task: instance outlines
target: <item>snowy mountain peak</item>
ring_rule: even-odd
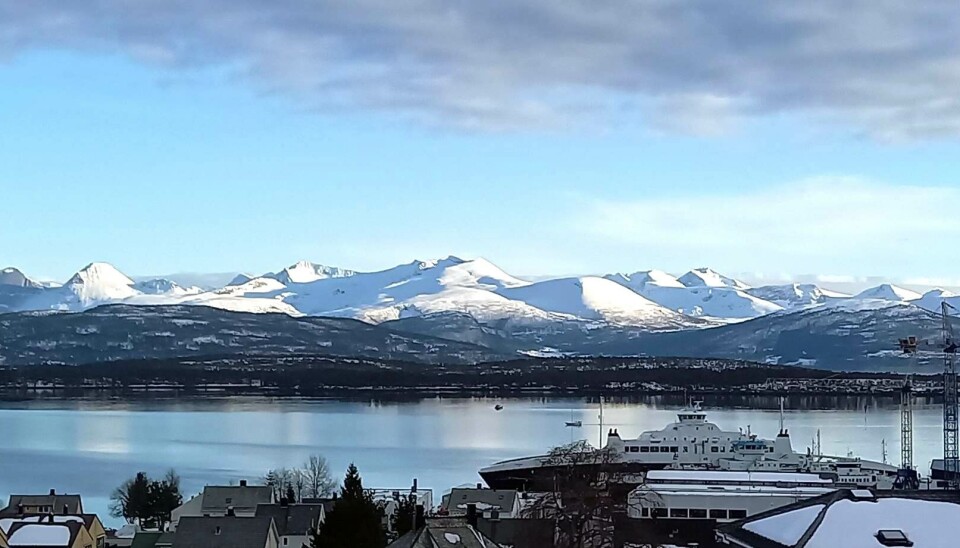
[[[321,265],[307,261],[300,261],[283,270],[275,275],[269,276],[286,285],[293,283],[303,284],[312,282],[323,279],[353,276],[354,272],[349,270]],[[239,281],[236,277],[234,281]]]
[[[678,279],[681,284],[687,287],[725,287],[737,289],[748,289],[748,285],[738,280],[724,276],[709,268],[704,267],[691,270]]]
[[[919,299],[921,295],[911,290],[891,284],[880,284],[882,285],[867,289],[856,295],[854,299],[864,300],[865,299],[877,299],[891,301],[911,301]]]
[[[238,273],[226,286],[235,286],[242,285],[254,279],[254,276],[245,273]]]
[[[635,272],[631,274],[616,274],[605,276],[606,278],[627,286],[635,290],[641,289],[650,284],[665,287],[684,287],[684,285],[674,276],[661,270],[649,270]]]
[[[37,288],[43,287],[42,285],[29,278],[18,269],[13,267],[8,267],[0,270],[0,285],[7,285],[20,287]]]
[[[76,285],[81,284],[107,287],[126,286],[132,286],[134,281],[122,273],[111,264],[102,262],[95,262],[88,265],[76,273],[67,283],[67,285]]]
[[[204,292],[201,288],[195,286],[186,288],[169,279],[157,279],[141,281],[134,284],[134,289],[146,295],[160,295],[177,296],[194,295]]]

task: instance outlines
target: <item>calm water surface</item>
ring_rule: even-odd
[[[338,476],[351,460],[357,464],[368,487],[403,488],[417,476],[421,486],[434,489],[435,501],[452,486],[480,481],[476,470],[498,460],[541,453],[551,447],[582,438],[597,444],[599,433],[596,401],[561,399],[429,399],[407,402],[267,400],[249,398],[179,402],[121,402],[62,401],[0,402],[0,497],[5,503],[8,493],[46,492],[50,488],[83,495],[86,509],[107,517],[110,491],[140,469],[154,475],[173,467],[181,474],[185,492],[198,492],[204,485],[258,478],[269,468],[297,466],[314,452],[326,456]],[[893,400],[842,399],[790,402],[790,407],[832,407],[828,409],[786,410],[786,421],[796,450],[804,450],[820,428],[824,453],[843,455],[849,453],[881,461],[881,440],[886,440],[890,462],[899,463],[899,413]],[[607,402],[604,412],[605,425],[631,438],[644,430],[659,429],[672,420],[680,405],[658,397],[627,402]],[[708,403],[708,419],[725,429],[747,428],[763,437],[774,438],[780,423],[775,401],[730,399]],[[942,451],[941,408],[926,402],[915,411],[915,461],[926,475],[930,461]],[[583,428],[564,427],[567,420],[582,420]],[[499,412],[492,407],[499,402],[505,407]]]

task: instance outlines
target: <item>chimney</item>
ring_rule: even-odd
[[[227,517],[235,517],[235,511],[233,506],[228,506],[226,512]]]
[[[69,506],[66,504],[65,503],[62,507],[64,516],[65,515],[69,514]]]
[[[247,480],[245,479],[241,479],[239,483],[240,487],[246,487],[247,485]]]
[[[466,517],[468,524],[473,527],[477,527],[477,509],[476,504],[471,503],[467,504],[466,513]]]
[[[56,494],[56,493],[55,489],[50,489],[49,491],[49,495],[51,496],[55,496]]]
[[[21,516],[24,514],[24,506],[22,503],[18,503],[17,508],[17,514]]]

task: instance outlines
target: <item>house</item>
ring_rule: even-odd
[[[83,514],[82,501],[80,495],[72,495],[58,494],[52,488],[47,495],[10,495],[7,506],[0,511],[0,517],[7,517],[13,515],[30,515],[55,513],[62,514]]]
[[[18,521],[12,524],[7,534],[7,542],[10,548],[32,548],[36,547],[53,548],[92,548],[96,546],[95,541],[89,534],[81,521],[61,521],[57,522],[45,520],[41,522],[32,522]]]
[[[35,514],[33,515],[20,515],[8,517],[0,517],[0,531],[9,534],[15,525],[21,523],[45,523],[62,524],[74,522],[80,524],[86,532],[85,538],[88,537],[93,540],[93,546],[97,548],[105,548],[107,533],[102,523],[96,514],[80,514],[76,515],[64,514]]]
[[[428,518],[424,526],[407,533],[388,545],[388,548],[504,548],[478,530],[475,526],[468,523],[466,519],[461,517],[439,517],[435,518]]]
[[[383,523],[384,529],[390,537],[395,534],[394,527],[394,519],[398,511],[401,500],[411,496],[409,488],[405,490],[401,489],[374,489],[370,490],[373,501],[382,505],[383,513]],[[432,513],[433,505],[433,493],[431,489],[417,489],[414,495],[416,499],[415,505],[422,508],[424,516]]]
[[[319,530],[319,526],[325,520],[325,512],[323,503],[311,504],[288,504],[282,502],[278,504],[261,504],[257,506],[255,517],[271,517],[277,529],[281,547],[301,548],[309,547],[312,535]]]
[[[186,516],[181,519],[173,538],[172,548],[279,548],[279,536],[272,517],[242,517],[234,516],[212,517],[200,517]]]
[[[475,505],[479,514],[486,518],[515,518],[520,517],[521,503],[517,490],[504,490],[484,488],[480,483],[476,488],[455,488],[447,495],[443,497],[441,505],[441,514],[452,516],[459,516],[466,515],[468,505]]]
[[[182,517],[200,517],[204,516],[215,517],[227,516],[229,512],[238,517],[253,517],[256,513],[257,506],[261,504],[272,504],[276,502],[273,488],[268,486],[249,486],[246,480],[241,480],[238,486],[206,486],[201,494],[195,496],[171,512],[171,530],[176,530]]]
[[[718,544],[741,548],[798,548],[912,546],[919,548],[945,548],[957,546],[957,540],[949,524],[960,523],[960,494],[947,491],[874,491],[863,489],[843,489],[831,493],[758,514],[737,522],[720,526],[715,534]]]

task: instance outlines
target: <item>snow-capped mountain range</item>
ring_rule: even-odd
[[[274,312],[297,316],[353,317],[373,324],[443,313],[463,314],[487,325],[540,326],[556,322],[617,325],[655,331],[708,327],[779,313],[863,301],[908,303],[936,312],[944,299],[960,307],[960,297],[938,289],[922,295],[887,283],[851,296],[807,283],[754,287],[706,268],[697,268],[677,277],[659,270],[600,276],[585,276],[529,281],[511,275],[485,259],[463,260],[453,256],[438,260],[416,261],[377,272],[360,272],[302,261],[277,271],[258,276],[238,275],[229,285],[213,290],[181,286],[165,278],[136,282],[108,263],[93,263],[80,270],[60,287],[38,283],[13,267],[0,270],[0,312],[55,310],[60,311],[83,311],[103,304],[152,305],[200,305],[240,312]]]

